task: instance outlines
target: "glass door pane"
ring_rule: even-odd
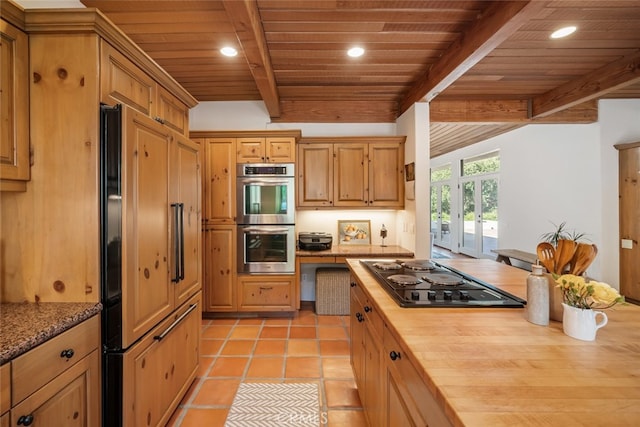
[[[462,183],[462,231],[461,252],[476,257],[477,255],[476,242],[476,238],[475,205],[476,207],[475,198],[475,181],[467,181]]]
[[[440,214],[441,246],[450,249],[451,241],[451,230],[450,226],[451,222],[451,184],[442,184],[440,195]]]
[[[498,236],[498,179],[485,179],[481,181],[481,188],[482,210],[481,214],[482,220],[482,254],[491,257],[496,256],[490,251],[497,248]]]

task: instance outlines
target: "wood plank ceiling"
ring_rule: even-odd
[[[415,102],[431,102],[431,157],[436,156],[529,123],[589,123],[597,120],[597,98],[640,98],[640,0],[535,0],[531,1],[441,0],[257,0],[163,1],[81,0],[86,6],[98,8],[200,101],[263,100],[273,122],[392,122]],[[577,25],[578,31],[564,39],[552,40],[549,33],[565,25]],[[361,58],[349,58],[345,51],[356,44],[367,50]],[[236,47],[240,53],[231,59],[220,55],[219,49],[227,45]]]

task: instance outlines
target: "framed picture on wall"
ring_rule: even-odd
[[[371,245],[370,230],[370,220],[338,220],[338,232],[339,240],[338,244],[343,245]]]

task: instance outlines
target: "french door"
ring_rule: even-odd
[[[450,182],[438,182],[431,185],[431,232],[434,237],[433,244],[451,250],[451,186]]]
[[[498,238],[498,178],[495,174],[460,179],[461,204],[460,225],[461,234],[460,241],[460,252],[475,258],[486,258],[496,256],[490,250],[497,248]]]

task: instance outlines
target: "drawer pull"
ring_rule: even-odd
[[[391,351],[389,355],[390,359],[394,361],[398,359],[401,359],[401,355],[400,353],[395,351]]]
[[[364,309],[364,311],[368,313],[372,311],[372,308],[368,306],[365,306]]]
[[[17,425],[21,425],[28,426],[32,424],[34,419],[33,415],[30,414],[25,416],[20,416],[17,422]]]
[[[71,359],[74,355],[74,350],[72,349],[66,349],[61,352],[60,357],[68,359]]]
[[[264,291],[268,290],[272,290],[274,288],[271,286],[262,286],[259,288],[262,292],[264,289]]]
[[[154,336],[154,340],[160,341],[167,335],[185,318],[197,307],[197,303],[191,305],[187,311],[186,311],[181,315],[164,331],[161,334]]]

